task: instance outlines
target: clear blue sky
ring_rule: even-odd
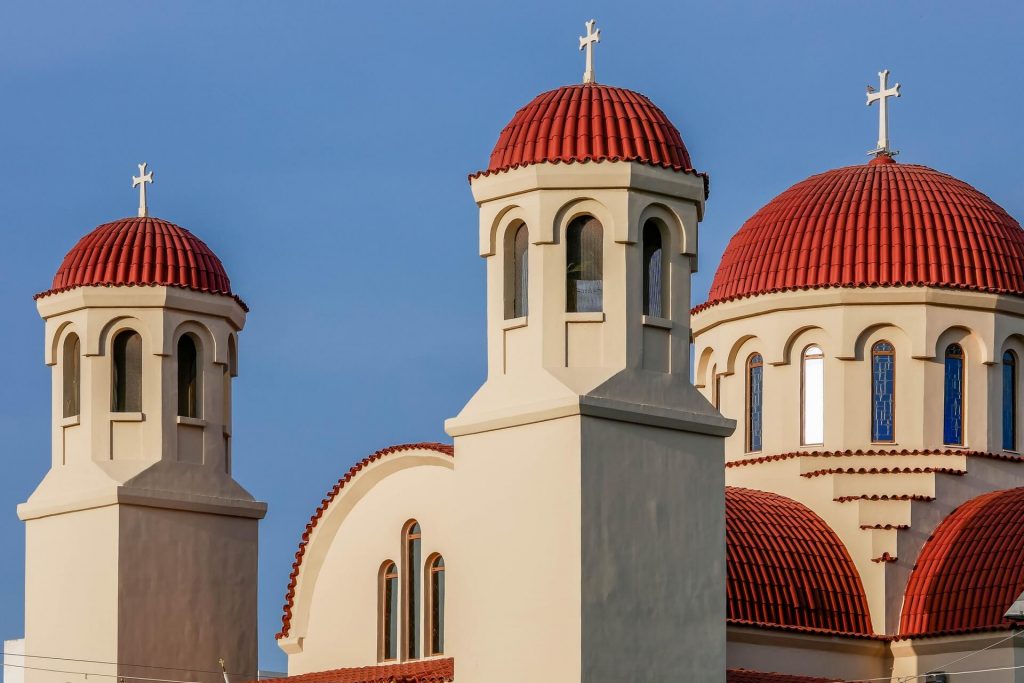
[[[5,466],[0,483],[0,541],[8,549],[0,566],[0,637],[23,634],[23,531],[14,511],[43,476],[49,460],[49,377],[42,360],[42,327],[30,296],[46,288],[64,253],[96,224],[135,213],[130,176],[146,160],[158,178],[150,193],[152,213],[194,230],[218,253],[252,312],[241,340],[234,429],[236,477],[271,508],[261,527],[260,649],[262,667],[283,669],[284,657],[274,644],[289,568],[302,527],[328,488],[354,461],[385,445],[416,440],[445,440],[441,421],[457,412],[484,375],[484,268],[476,253],[476,214],[465,175],[483,167],[500,130],[518,107],[543,90],[578,81],[584,66],[575,41],[592,15],[603,29],[595,60],[598,80],[648,94],[680,128],[697,167],[712,176],[693,303],[703,300],[725,243],[746,218],[777,193],[811,173],[864,161],[876,138],[877,113],[864,105],[865,88],[885,66],[903,86],[903,97],[891,106],[892,138],[902,161],[926,164],[967,180],[1021,219],[1024,215],[1024,40],[1024,6],[1016,2],[509,2],[247,2],[19,2],[0,6],[0,356],[7,363],[0,386],[0,440]]]

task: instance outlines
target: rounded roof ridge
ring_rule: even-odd
[[[566,85],[544,92],[519,109],[502,131],[492,152],[487,168],[472,175],[478,177],[539,163],[574,163],[616,161],[632,161],[700,176],[706,180],[706,176],[695,171],[678,129],[648,97],[632,90],[596,83]]]
[[[290,634],[292,612],[294,605],[295,592],[304,557],[312,534],[329,507],[349,482],[358,476],[361,471],[373,463],[392,454],[415,450],[428,450],[454,457],[454,447],[449,444],[434,442],[420,442],[395,445],[378,450],[354,464],[334,485],[325,496],[306,525],[301,537],[289,577],[289,581],[283,608],[281,631],[276,634],[276,639],[286,638]]]
[[[208,293],[233,296],[230,280],[220,259],[199,237],[183,227],[162,219],[147,216],[125,218],[100,225],[81,238],[65,256],[53,279],[51,288],[35,296],[39,298],[85,286],[173,286]]]
[[[726,523],[727,619],[734,623],[863,636],[873,635],[866,595],[859,574],[843,542],[822,518],[802,503],[771,492],[728,486],[725,491]]]
[[[922,165],[897,163],[891,157],[880,156],[867,163],[838,168],[813,175],[777,195],[743,224],[728,244],[714,278],[707,301],[694,309],[695,313],[720,303],[770,293],[811,289],[922,286],[970,290],[1001,294],[1024,295],[1024,231],[1013,217],[983,193],[962,180]]]
[[[1014,623],[1004,619],[1004,614],[1024,591],[1024,487],[987,492],[960,505],[941,522],[923,546],[908,580],[900,621],[900,637],[930,636],[1012,628]]]

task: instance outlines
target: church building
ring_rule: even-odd
[[[815,683],[865,681],[1017,681],[1024,662],[1011,607],[1024,590],[1024,408],[1019,377],[1024,356],[1024,233],[1017,221],[979,190],[938,170],[897,160],[888,138],[888,108],[900,93],[885,70],[866,101],[879,112],[879,138],[866,163],[827,170],[794,184],[743,223],[725,250],[706,301],[693,305],[691,288],[710,185],[670,118],[642,93],[596,82],[592,53],[600,35],[592,20],[579,43],[587,58],[583,82],[541,93],[516,112],[501,131],[486,167],[468,177],[479,214],[476,248],[486,263],[487,378],[445,429],[451,442],[393,445],[367,455],[334,483],[302,532],[288,584],[278,645],[288,656],[288,683],[466,683],[573,682]],[[53,452],[50,472],[18,513],[27,525],[26,651],[122,661],[112,671],[129,683],[154,674],[129,664],[167,663],[201,683],[224,681],[218,659],[228,660],[229,683],[256,679],[256,528],[266,509],[232,478],[231,389],[247,307],[233,290],[222,262],[191,231],[148,215],[145,166],[140,166],[140,215],[96,227],[67,254],[50,289],[36,296],[53,380]],[[29,683],[63,683],[64,677],[28,670]]]

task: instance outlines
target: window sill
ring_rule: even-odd
[[[140,412],[111,412],[111,422],[140,422],[144,421],[144,413]]]
[[[642,324],[645,326],[671,330],[673,327],[673,321],[669,319],[645,315],[642,318]]]
[[[65,417],[60,421],[60,427],[67,427],[76,426],[80,424],[80,415],[75,415],[71,416]]]
[[[600,311],[598,312],[567,312],[565,315],[566,322],[583,323],[598,323],[606,321],[604,312]]]
[[[178,425],[182,425],[198,427],[207,427],[207,421],[203,419],[183,416],[177,416],[176,420]]]
[[[508,330],[526,327],[528,324],[528,317],[526,316],[516,318],[506,319],[502,321],[501,329]]]

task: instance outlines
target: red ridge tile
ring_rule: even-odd
[[[345,668],[304,674],[274,679],[264,679],[259,683],[447,683],[454,680],[454,658],[411,661],[399,664],[389,664],[372,666]]]
[[[744,669],[728,669],[726,673],[726,683],[833,683],[835,679],[778,673],[774,672],[763,672]]]

